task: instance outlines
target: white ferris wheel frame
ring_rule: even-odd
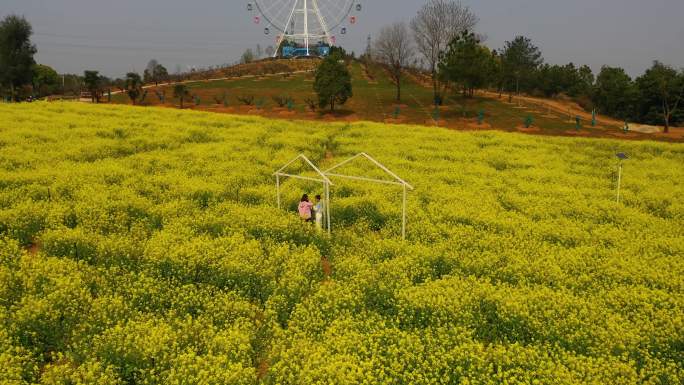
[[[280,48],[283,43],[289,39],[296,40],[303,40],[306,48],[306,56],[310,56],[310,40],[315,39],[323,39],[329,45],[333,45],[332,41],[331,28],[326,22],[320,10],[317,0],[295,0],[292,9],[289,14],[285,27],[278,39],[276,47],[274,51],[273,58],[277,57]],[[294,34],[287,34],[288,27],[296,14],[302,14],[304,24],[302,33]],[[324,34],[314,34],[309,32],[308,20],[310,16],[316,17]],[[353,9],[355,2],[352,1],[345,15],[345,19],[350,14]],[[262,15],[265,15],[260,6],[259,2],[255,2],[257,8]],[[274,25],[274,27],[279,28],[279,26],[274,24],[270,19],[269,23]],[[299,4],[303,5],[298,8]]]

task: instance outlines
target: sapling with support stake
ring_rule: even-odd
[[[534,121],[533,117],[530,115],[528,115],[525,120],[524,122],[525,126],[525,128],[529,128],[533,125]]]

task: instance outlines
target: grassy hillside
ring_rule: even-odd
[[[522,132],[543,135],[578,137],[602,137],[626,139],[653,139],[669,141],[684,141],[684,130],[676,129],[671,135],[655,134],[645,134],[637,132],[623,133],[621,122],[602,117],[595,128],[591,126],[591,115],[587,113],[568,112],[559,101],[551,102],[548,106],[539,100],[524,97],[509,104],[507,96],[488,93],[479,93],[473,98],[466,98],[453,94],[446,98],[444,105],[436,112],[432,100],[432,89],[413,75],[407,74],[402,81],[402,102],[396,102],[396,87],[384,69],[376,65],[371,65],[367,73],[360,62],[352,62],[349,67],[352,74],[354,96],[334,114],[329,114],[324,111],[313,113],[308,108],[306,99],[316,100],[312,87],[314,76],[312,72],[258,76],[244,76],[221,80],[197,81],[188,83],[191,94],[198,97],[199,104],[195,105],[194,100],[185,103],[186,107],[207,111],[259,115],[269,117],[293,118],[332,121],[367,121],[441,126],[461,130],[480,130],[493,129],[511,132]],[[173,99],[173,86],[163,86],[158,88],[150,87],[143,104],[155,106],[163,105],[176,109],[180,101]],[[286,95],[295,99],[292,110],[279,106],[272,98]],[[254,74],[260,62],[233,68],[235,73]],[[114,102],[118,104],[131,103],[124,94],[113,95]],[[254,105],[246,106],[237,99],[246,96],[254,97]],[[582,116],[581,128],[577,130],[574,118],[577,113]],[[525,121],[530,116],[533,120],[532,127],[525,127]],[[165,93],[165,99],[163,104],[156,93]],[[264,65],[274,65],[285,66],[279,62],[265,62]],[[479,124],[478,117],[482,111],[484,118]],[[317,62],[303,61],[311,67]],[[218,73],[213,76],[224,76]],[[227,104],[222,103],[225,97]]]
[[[306,123],[165,109],[39,103],[0,106],[0,383],[89,384],[372,384],[498,383],[577,384],[680,384],[684,379],[684,204],[684,147],[680,144],[542,137],[498,132],[456,132],[426,127],[357,123]],[[333,236],[322,235],[300,221],[294,210],[302,192],[320,193],[319,185],[289,180],[283,185],[286,210],[276,209],[273,171],[301,152],[325,168],[362,150],[376,157],[416,187],[409,197],[409,240],[400,241],[400,192],[389,187],[337,181],[332,192]],[[624,204],[615,204],[616,151],[630,153],[624,175]],[[344,172],[376,176],[361,164],[351,164]]]

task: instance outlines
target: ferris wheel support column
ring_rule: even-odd
[[[304,10],[303,8],[304,16],[304,37],[306,49],[306,55],[310,57],[309,44],[309,39],[308,18],[308,7],[307,0],[304,0]]]
[[[317,16],[322,29],[326,39],[329,45],[332,46],[332,42],[330,36],[329,29],[326,22],[325,21],[322,16],[316,0],[310,0],[312,1],[314,10]]]
[[[278,55],[278,54],[280,47],[285,40],[287,33],[287,26],[289,26],[293,19],[294,15],[297,10],[297,5],[300,1],[296,0],[291,11],[286,24],[284,25],[286,26],[282,36],[280,36],[273,56],[275,59]]]

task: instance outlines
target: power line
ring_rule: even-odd
[[[161,47],[157,45],[141,46],[143,45],[109,45],[99,44],[56,42],[48,42],[38,41],[39,48],[69,48],[99,50],[112,50],[135,51],[141,51],[139,50],[158,52],[179,52],[193,50],[207,51],[209,50],[217,51],[215,50],[229,49],[244,46],[240,43],[234,43],[229,45],[215,46],[200,44],[171,47]]]
[[[206,39],[186,40],[175,38],[168,38],[169,41],[162,41],[154,39],[147,39],[144,37],[139,37],[135,36],[135,43],[153,44],[156,45],[170,45],[175,47],[180,44],[193,45],[202,44],[220,46],[244,44],[244,40],[227,41],[223,39],[219,42]],[[95,44],[98,42],[119,43],[126,39],[126,42],[132,38],[115,38],[73,35],[38,32],[33,35],[40,37],[75,40],[86,40],[88,43],[74,43],[69,41],[70,44]]]

